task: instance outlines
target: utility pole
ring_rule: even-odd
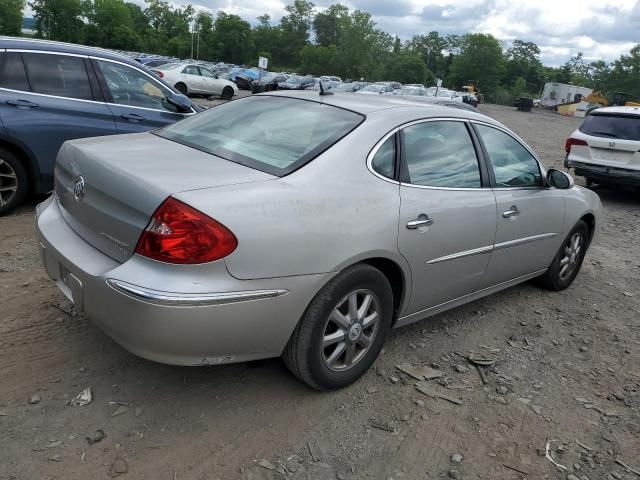
[[[196,60],[199,60],[199,28],[197,32],[197,38],[196,55]]]

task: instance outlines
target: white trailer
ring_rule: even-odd
[[[544,107],[553,107],[565,103],[573,102],[578,94],[582,95],[583,97],[592,93],[593,89],[575,85],[552,82],[547,82],[544,87],[541,99],[541,105]]]

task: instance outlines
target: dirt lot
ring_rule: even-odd
[[[620,460],[640,472],[640,194],[596,188],[606,209],[600,242],[591,248],[574,286],[562,293],[549,293],[527,283],[393,333],[374,369],[352,387],[330,394],[315,393],[293,379],[278,359],[223,367],[179,368],[144,361],[123,350],[73,309],[45,275],[37,255],[33,221],[35,200],[10,217],[0,218],[0,479],[97,479],[120,475],[124,478],[161,480],[206,479],[482,479],[640,479],[615,461]],[[537,150],[548,165],[561,166],[564,140],[580,121],[545,113],[518,113],[513,109],[486,105],[481,110],[510,126]],[[460,400],[461,405],[419,393],[412,379],[394,367],[404,363],[436,364],[445,374],[442,391]],[[478,371],[461,356],[469,352],[495,353],[498,362],[486,371],[487,384],[483,386]],[[89,386],[94,398],[88,406],[67,406],[70,399]],[[569,470],[557,468],[542,455],[549,439],[551,457]],[[86,438],[100,429],[107,437],[91,446]],[[453,453],[462,455],[461,463],[451,462]]]

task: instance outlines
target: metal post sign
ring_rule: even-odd
[[[264,57],[259,57],[259,61],[258,64],[259,68],[263,69],[267,69],[268,67],[268,58]]]

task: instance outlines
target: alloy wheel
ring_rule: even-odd
[[[0,207],[8,204],[15,197],[18,187],[18,183],[17,174],[10,164],[0,159]]]
[[[325,325],[322,340],[322,358],[326,367],[333,371],[343,371],[348,370],[358,363],[368,352],[378,331],[382,314],[379,300],[372,291],[365,289],[359,289],[348,294],[336,305]]]
[[[572,274],[579,262],[581,252],[583,244],[583,235],[579,232],[575,232],[570,238],[564,247],[563,256],[559,263],[561,268],[559,274],[560,279],[564,281]]]

